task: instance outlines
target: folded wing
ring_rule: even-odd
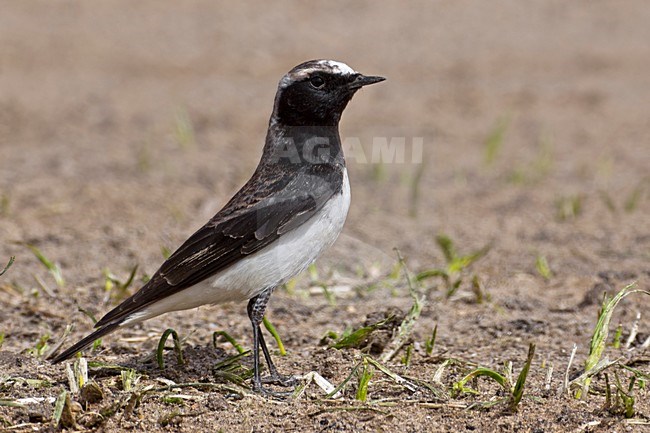
[[[160,300],[198,283],[218,273],[247,255],[253,254],[276,240],[283,234],[299,226],[317,213],[338,190],[342,180],[342,169],[336,165],[320,164],[301,167],[298,173],[288,179],[280,173],[257,173],[233,198],[226,206],[176,250],[162,265],[145,286],[103,317],[95,326],[99,328],[120,323],[134,313]],[[264,179],[264,188],[259,189],[261,175]],[[252,191],[253,183],[257,186]]]

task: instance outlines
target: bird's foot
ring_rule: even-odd
[[[260,378],[261,384],[271,384],[276,385],[282,387],[290,387],[294,388],[298,385],[298,381],[295,376],[289,375],[281,375],[276,371],[269,374],[271,375],[265,376]]]
[[[293,391],[275,391],[262,386],[262,383],[268,383],[263,380],[267,378],[262,378],[259,383],[253,382],[252,388],[253,392],[262,396],[276,399],[285,400],[289,398],[293,395]]]

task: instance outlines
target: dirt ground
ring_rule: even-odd
[[[604,291],[612,295],[632,281],[647,291],[650,281],[650,10],[646,2],[470,1],[276,3],[193,1],[147,2],[3,1],[0,14],[0,270],[12,255],[17,259],[0,280],[0,431],[70,430],[215,432],[220,431],[426,431],[595,432],[650,431],[650,405],[645,387],[650,359],[642,345],[650,333],[649,298],[635,294],[624,299],[615,311],[608,343],[620,323],[624,344],[639,312],[638,334],[627,348],[606,347],[605,356],[636,368],[641,377],[633,386],[634,405],[627,418],[617,403],[615,380],[626,390],[632,373],[615,366],[605,371],[613,396],[607,405],[605,373],[595,376],[590,396],[576,400],[561,390],[573,345],[578,347],[569,377],[581,374]],[[122,282],[139,265],[131,292],[162,263],[164,249],[173,249],[214,214],[250,175],[259,158],[277,82],[290,67],[312,58],[336,58],[365,73],[387,76],[387,81],[359,92],[346,111],[340,128],[343,138],[362,145],[348,159],[353,199],[346,227],[335,246],[317,262],[318,276],[301,275],[294,287],[277,289],[267,314],[285,341],[287,356],[274,355],[283,373],[304,374],[314,370],[336,386],[365,358],[356,347],[337,350],[322,342],[325,335],[379,320],[391,311],[407,312],[412,302],[404,277],[393,278],[397,246],[412,274],[447,266],[435,236],[446,234],[462,255],[490,246],[488,253],[462,272],[459,289],[449,297],[440,278],[425,279],[420,287],[428,301],[413,329],[411,362],[403,364],[405,349],[384,366],[417,384],[409,390],[375,369],[365,403],[356,399],[360,379],[354,373],[340,399],[329,399],[312,383],[300,398],[265,399],[226,384],[211,371],[216,363],[237,353],[227,342],[212,348],[212,332],[223,329],[248,348],[251,336],[244,305],[211,306],[167,315],[104,338],[97,351],[86,351],[86,359],[135,369],[140,378],[129,391],[118,369],[90,368],[90,377],[104,393],[96,402],[74,393],[57,427],[53,400],[70,389],[64,365],[51,366],[43,357],[59,344],[67,324],[76,323],[64,346],[89,332],[93,323],[79,308],[101,317],[116,301],[120,290],[105,291],[106,268]],[[478,365],[501,371],[511,361],[515,379],[525,361],[529,342],[537,344],[523,398],[515,412],[499,400],[508,393],[487,378],[467,383],[476,393],[452,394],[452,385]],[[172,351],[166,352],[164,371],[151,360],[162,331],[172,326],[182,337],[185,364],[179,366]],[[376,138],[405,138],[407,162],[370,161]],[[32,244],[60,268],[65,281],[60,285],[22,242]],[[422,138],[423,161],[411,162],[412,144]],[[424,345],[437,324],[436,342],[430,355]],[[549,263],[550,275],[540,273],[542,257]],[[480,303],[472,281],[475,276],[484,299]],[[390,328],[371,338],[391,339]],[[36,347],[48,335],[47,347]],[[73,408],[73,421],[64,417]]]

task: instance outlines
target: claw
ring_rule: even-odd
[[[290,375],[282,375],[276,372],[269,375],[270,376],[261,377],[261,384],[272,384],[283,387],[290,387],[295,388],[299,381],[294,376]]]
[[[283,400],[289,398],[293,395],[293,391],[274,391],[269,389],[262,386],[262,383],[268,383],[264,380],[269,378],[267,376],[266,378],[262,378],[260,383],[253,382],[253,392],[254,392],[263,396],[270,397]]]

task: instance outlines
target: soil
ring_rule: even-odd
[[[561,389],[574,343],[578,348],[568,375],[575,378],[583,369],[604,291],[612,295],[633,281],[646,291],[650,282],[650,73],[650,9],[644,1],[592,2],[397,2],[252,3],[193,1],[165,4],[149,0],[136,2],[5,2],[0,15],[0,270],[11,255],[17,258],[0,280],[0,401],[45,398],[19,407],[0,406],[0,431],[95,430],[109,432],[138,431],[469,431],[564,432],[650,431],[650,405],[643,378],[634,384],[634,412],[624,416],[615,384],[618,377],[627,391],[631,373],[614,366],[605,371],[613,396],[607,405],[605,373],[594,377],[591,395],[577,400]],[[411,274],[447,266],[435,236],[446,234],[462,256],[489,246],[489,252],[459,274],[461,283],[452,295],[439,276],[421,282],[428,301],[413,329],[410,363],[402,363],[406,350],[382,365],[418,384],[409,390],[374,368],[366,403],[356,399],[359,378],[353,374],[340,399],[332,399],[311,383],[300,398],[270,399],[254,395],[212,374],[214,365],[238,352],[225,342],[212,347],[212,332],[224,329],[245,347],[250,347],[249,323],[242,303],[168,314],[104,338],[98,350],[85,352],[86,360],[135,369],[140,380],[125,391],[120,370],[91,366],[90,376],[101,392],[72,393],[57,427],[53,421],[54,399],[70,389],[64,365],[52,366],[43,358],[61,342],[67,324],[76,324],[63,346],[88,333],[93,323],[80,309],[101,317],[124,294],[105,290],[107,271],[123,282],[138,264],[130,294],[160,265],[165,250],[173,249],[217,211],[248,178],[258,161],[278,79],[291,67],[310,58],[335,58],[365,73],[386,76],[388,81],[360,91],[345,112],[340,132],[355,151],[347,153],[353,200],[346,226],[336,245],[317,262],[316,275],[302,275],[293,287],[277,289],[267,315],[282,337],[288,355],[274,357],[282,373],[305,374],[314,371],[339,386],[364,359],[363,349],[379,360],[399,325],[386,323],[357,348],[331,349],[324,336],[406,314],[413,302],[403,275],[393,278],[398,247]],[[610,326],[609,343],[620,323],[622,348],[606,347],[605,354],[649,375],[649,356],[642,346],[650,333],[647,296],[631,295],[619,303]],[[510,361],[515,379],[524,364],[530,342],[537,345],[522,400],[515,411],[502,401],[508,394],[492,380],[482,378],[466,384],[478,393],[451,394],[452,385],[478,365],[501,371]],[[172,326],[183,340],[184,365],[168,350],[162,371],[152,359],[162,332]],[[404,137],[406,161],[372,161],[372,149],[395,137]],[[60,268],[65,282],[59,286],[25,243],[33,245]],[[437,324],[436,342],[430,354],[424,346]],[[624,347],[639,312],[638,336]],[[551,273],[543,277],[535,263],[546,260]],[[417,158],[418,139],[423,145],[422,160]],[[48,335],[47,348],[34,349]],[[45,380],[40,385],[17,378]]]

